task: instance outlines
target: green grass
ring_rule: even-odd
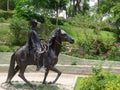
[[[80,85],[82,78],[80,77],[78,77],[75,85],[74,90],[80,90]]]
[[[0,23],[0,34],[6,34],[8,32],[9,28],[9,24],[7,23]]]
[[[0,42],[8,42],[9,38],[9,33],[10,35],[9,31],[10,32],[9,24],[7,23],[0,23]]]
[[[61,26],[61,28],[63,28],[70,36],[74,38],[76,42],[81,42],[79,41],[83,42],[89,39],[94,39],[98,37],[99,38],[103,41],[105,41],[109,42],[109,40],[112,41],[110,40],[114,41],[115,39],[115,34],[111,32],[106,31],[102,31],[98,32],[98,36],[93,29],[86,28],[82,28],[74,26],[67,25],[69,26]]]
[[[36,90],[60,90],[58,86],[54,84],[45,84],[47,85],[42,84],[39,82],[31,82],[34,86],[35,84]],[[32,90],[32,88],[31,88],[27,85],[25,83],[19,82],[13,82],[13,85],[10,85],[9,88],[8,86],[6,90]]]

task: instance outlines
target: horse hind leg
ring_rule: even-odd
[[[28,84],[26,85],[29,85],[32,89],[33,87],[33,90],[36,88],[25,78],[24,74],[26,67],[27,66],[21,66],[19,75],[18,76]]]
[[[18,65],[17,65],[13,71],[9,72],[8,71],[8,76],[6,82],[4,83],[10,83],[11,85],[11,81],[12,79],[18,71],[20,69]]]

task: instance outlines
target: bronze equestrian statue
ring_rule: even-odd
[[[47,41],[47,43],[43,46],[46,46],[46,49],[44,53],[38,53],[39,55],[38,54],[39,60],[39,67],[42,67],[44,63],[46,70],[44,78],[43,83],[44,85],[46,83],[46,79],[49,72],[49,70],[51,70],[57,73],[57,75],[54,81],[49,83],[55,83],[61,74],[61,72],[57,69],[55,67],[56,63],[57,65],[58,60],[58,56],[60,52],[62,46],[62,42],[68,42],[72,44],[73,42],[74,44],[74,40],[68,35],[67,34],[65,31],[59,28],[58,28],[54,30],[53,30],[50,36]],[[21,56],[23,52],[25,53],[27,53],[28,49],[28,47],[29,46],[25,45],[19,49],[15,52],[14,52],[12,56],[11,55],[10,65],[7,78],[6,83],[11,83],[11,80],[18,71],[19,71],[19,72],[18,76],[26,82],[31,88],[35,89],[35,87],[27,80],[26,79],[24,75],[25,70],[28,65],[37,65],[36,59],[35,61],[34,59],[34,55],[30,54],[30,56],[26,55],[28,54],[25,55],[25,59],[23,61]],[[15,67],[15,63],[16,61],[16,65]]]

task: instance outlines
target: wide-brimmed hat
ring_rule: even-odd
[[[36,25],[41,22],[36,21],[38,20],[36,19],[32,19],[30,22],[30,24],[31,26]]]
[[[32,19],[31,23],[32,22],[33,23],[37,23],[38,25],[39,21],[38,23],[37,19]]]

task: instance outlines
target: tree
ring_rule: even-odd
[[[83,8],[82,13],[84,16],[86,13],[88,9],[89,11],[89,3],[88,5],[89,0],[84,0],[83,4]]]
[[[81,9],[80,10],[80,6],[81,0],[76,0],[76,4],[75,4],[75,0],[73,0],[73,2],[74,4],[72,5],[76,5],[74,7],[75,11],[74,14],[75,14],[79,13]]]
[[[119,43],[120,41],[120,3],[119,1],[116,5],[111,8],[111,13],[112,13],[115,20],[114,22],[115,22],[117,29],[117,39]]]
[[[55,13],[56,12],[56,18],[58,16],[59,10],[66,10],[66,6],[69,1],[70,0],[40,0],[42,1],[38,0],[32,0],[32,5],[38,10],[43,9],[48,11],[48,10],[52,12],[53,13]],[[55,12],[54,12],[54,11],[55,11]]]
[[[86,12],[88,9],[89,11],[89,3],[88,5],[89,0],[72,0],[73,10],[72,15],[73,16],[79,13],[83,14],[84,16]],[[70,6],[70,8],[71,8],[71,7]],[[70,0],[70,1],[71,1],[71,0]]]
[[[33,0],[32,3],[38,11],[43,11],[44,10],[43,14],[50,16],[53,16],[51,17],[55,16],[56,18],[56,26],[58,22],[58,16],[60,11],[65,10],[66,10],[66,6],[69,1],[70,0],[46,0],[42,1],[44,0],[41,1],[37,0],[35,1]]]
[[[20,1],[15,0],[15,6],[16,4],[15,12],[15,16],[22,17],[26,17],[28,19],[32,18],[32,16],[35,12],[34,8],[31,4],[31,0],[18,0]]]
[[[98,13],[106,14],[104,13],[110,13],[110,9],[116,5],[119,1],[120,0],[98,0],[98,11],[97,9]]]
[[[14,0],[0,0],[0,9],[6,10],[10,9],[8,10],[13,10],[15,8],[15,4]]]

